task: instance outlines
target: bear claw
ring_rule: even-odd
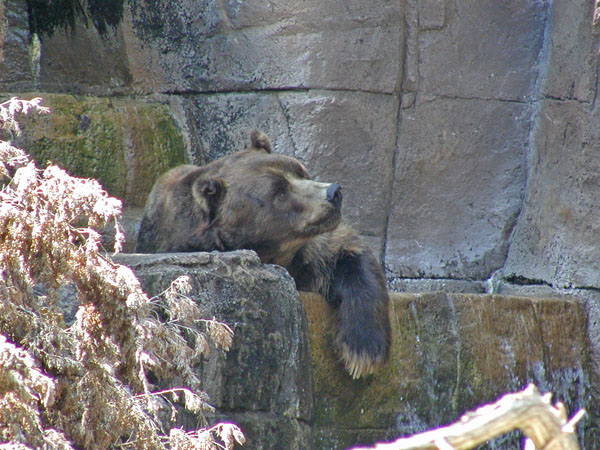
[[[347,345],[343,344],[341,346],[341,357],[343,362],[351,377],[355,379],[369,375],[373,373],[377,367],[381,366],[385,361],[384,355],[375,356],[364,352],[360,353],[357,353],[350,350]]]

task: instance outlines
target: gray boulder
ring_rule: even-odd
[[[286,442],[286,448],[299,449],[311,448],[311,432],[307,424],[312,419],[312,378],[306,318],[293,281],[286,271],[278,266],[262,265],[254,252],[241,251],[222,253],[160,254],[156,255],[122,254],[115,257],[115,261],[132,267],[149,296],[157,295],[167,289],[172,281],[183,274],[189,276],[192,289],[190,296],[200,308],[205,318],[215,318],[228,324],[235,332],[232,349],[224,355],[214,351],[196,370],[203,382],[202,388],[210,396],[210,402],[219,412],[212,418],[236,422],[241,426],[248,440],[246,448],[279,449],[281,442]],[[197,427],[197,419],[184,415],[183,425]]]
[[[394,342],[389,363],[369,377],[353,381],[344,369],[332,344],[332,310],[319,295],[297,292],[289,275],[280,266],[262,265],[252,251],[145,255],[128,254],[118,255],[115,261],[132,267],[150,296],[160,293],[179,275],[189,275],[193,289],[191,296],[205,314],[230,324],[236,333],[231,351],[223,355],[215,352],[196,368],[217,411],[212,420],[233,421],[242,427],[248,439],[247,448],[342,449],[361,443],[368,444],[422,431],[455,421],[465,412],[533,382],[544,392],[554,392],[556,400],[564,402],[570,415],[583,407],[589,413],[577,430],[583,448],[595,449],[598,437],[595,425],[600,416],[597,398],[598,366],[588,355],[598,355],[598,337],[593,325],[599,315],[593,302],[584,303],[574,297],[539,292],[537,297],[438,293],[392,295],[392,322]],[[510,434],[493,441],[490,448],[509,449],[519,445],[520,435]],[[195,417],[182,415],[181,425],[193,427],[197,424]]]

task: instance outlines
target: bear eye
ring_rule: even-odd
[[[273,191],[273,195],[279,198],[280,199],[284,198],[288,191],[289,191],[290,185],[288,181],[284,178],[282,177],[274,180],[272,187]]]

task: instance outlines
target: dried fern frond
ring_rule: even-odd
[[[25,444],[38,448],[59,449],[69,449],[73,448],[63,434],[51,429],[45,431],[38,405],[48,408],[54,404],[56,392],[56,383],[41,371],[33,357],[26,351],[7,341],[6,336],[0,335],[0,441],[11,443],[12,448],[27,448]]]
[[[210,450],[232,450],[236,443],[242,446],[245,442],[245,438],[242,432],[236,425],[228,423],[220,423],[208,429],[198,430],[191,432],[186,432],[180,429],[174,428],[170,430],[169,441],[172,450],[185,450],[191,449]],[[221,443],[217,442],[215,438],[219,439]]]
[[[23,100],[13,96],[11,99],[0,104],[0,128],[14,132],[19,135],[20,131],[20,127],[16,117],[19,114],[27,114],[31,111],[34,110],[39,113],[46,114],[50,112],[50,109],[40,105],[43,99],[38,97],[31,100]]]
[[[0,184],[6,184],[14,174],[17,169],[25,165],[29,162],[29,158],[24,151],[7,143],[9,142],[0,141]]]
[[[214,318],[210,320],[205,319],[201,319],[198,321],[206,324],[207,332],[208,334],[218,347],[225,351],[229,351],[232,345],[234,332],[227,324],[220,322]]]

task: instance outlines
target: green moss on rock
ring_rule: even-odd
[[[182,134],[177,127],[168,107],[162,104],[129,99],[117,99],[75,96],[42,93],[23,97],[43,96],[43,104],[51,108],[52,113],[48,116],[29,116],[22,121],[23,134],[19,142],[42,167],[51,162],[59,165],[75,176],[97,178],[111,195],[123,199],[126,206],[133,207],[143,205],[153,183],[161,173],[185,161],[184,142]]]
[[[589,350],[586,334],[586,316],[583,306],[569,298],[531,298],[491,295],[436,293],[392,294],[392,325],[394,342],[389,363],[364,379],[352,380],[343,367],[333,349],[333,317],[331,309],[320,296],[305,293],[301,295],[307,315],[313,368],[315,448],[339,449],[416,433],[455,421],[466,411],[495,400],[505,393],[521,389],[533,381],[544,391],[554,391],[555,399],[564,402],[570,414],[582,407],[586,408],[591,417],[598,418],[600,411],[589,396],[591,368],[588,359]],[[517,434],[501,438],[501,448],[512,448],[520,442]],[[589,438],[593,430],[588,429],[580,432]]]

